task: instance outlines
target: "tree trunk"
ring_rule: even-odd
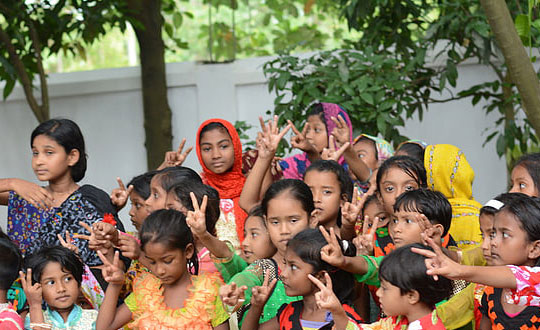
[[[138,40],[140,51],[140,55],[145,133],[146,137],[145,144],[147,151],[147,164],[149,170],[157,168],[161,163],[166,152],[172,150],[172,137],[171,110],[168,103],[164,51],[164,43],[162,37],[162,30],[163,20],[161,14],[161,0],[128,0],[128,15],[141,24],[132,24]]]
[[[530,60],[516,30],[505,0],[480,0],[498,45],[502,52],[513,83],[516,85],[521,96],[523,106],[528,119],[536,132],[537,136],[540,134],[540,83]]]

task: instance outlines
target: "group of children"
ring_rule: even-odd
[[[84,138],[78,126],[69,119],[53,119],[39,125],[31,134],[32,167],[38,179],[49,184],[43,187],[20,179],[0,179],[0,203],[8,206],[7,232],[0,235],[0,329],[441,329],[540,329],[540,200],[540,154],[524,155],[512,169],[510,192],[498,195],[483,206],[472,198],[474,172],[460,149],[450,145],[429,145],[417,140],[407,141],[394,150],[386,140],[363,134],[355,138],[347,112],[337,104],[322,103],[313,105],[300,132],[291,121],[281,128],[276,117],[261,123],[255,150],[245,152],[233,124],[221,119],[206,120],[198,129],[195,148],[203,173],[181,166],[192,148],[184,149],[185,139],[178,150],[167,153],[160,168],[138,175],[109,194],[91,185],[79,185],[87,170]],[[291,145],[303,152],[284,159],[275,158],[279,142],[292,130]],[[130,201],[129,215],[136,233],[126,232],[117,214]]]

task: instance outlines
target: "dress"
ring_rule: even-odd
[[[382,319],[374,323],[368,324],[361,324],[359,329],[368,330],[429,330],[446,330],[441,320],[438,316],[435,310],[432,313],[428,314],[423,317],[419,319],[409,323],[406,317],[402,316],[398,316],[388,317]]]
[[[518,266],[509,265],[509,267],[515,276],[516,282],[516,289],[511,291],[505,298],[508,303],[512,303],[520,305],[535,306],[540,306],[540,267]]]
[[[0,304],[0,330],[23,330],[24,328],[23,322],[19,314],[15,311],[15,307],[9,303]]]
[[[57,311],[53,311],[48,308],[43,312],[44,319],[44,323],[52,325],[52,330],[64,329],[69,330],[96,330],[96,322],[98,314],[98,310],[86,310],[75,304],[74,307],[70,313],[66,323]],[[25,329],[30,329],[30,315],[27,315],[25,322]]]
[[[502,305],[502,295],[503,289],[495,288],[489,286],[485,288],[480,309],[482,315],[489,318],[491,322],[493,330],[512,329],[540,329],[540,308],[533,306],[528,306],[521,312],[515,315],[510,315],[505,312]]]
[[[116,219],[118,229],[124,230],[122,223],[118,219],[115,207],[113,206],[107,193],[91,185],[83,185],[68,197],[61,206],[50,210],[36,208],[13,191],[9,193],[7,232],[11,240],[16,243],[24,256],[29,255],[47,246],[59,245],[57,234],[65,235],[66,230],[73,234],[88,234],[85,228],[79,225],[79,221],[83,221],[89,225],[102,220],[105,213],[113,214]],[[78,247],[80,255],[84,263],[91,267],[101,265],[101,261],[95,252],[89,249],[87,240],[81,239],[76,239],[72,242]]]
[[[278,311],[276,316],[278,320],[280,330],[304,330],[321,329],[324,325],[325,329],[330,329],[334,324],[331,312],[327,312],[327,313],[325,322],[320,322],[306,321],[301,319],[303,307],[303,301],[301,300],[287,304],[283,304]],[[349,323],[347,325],[346,330],[355,330],[360,329],[359,326],[363,321],[361,318],[351,306],[347,304],[342,304],[343,307],[349,319]]]
[[[207,273],[191,277],[192,285],[189,289],[189,296],[184,302],[184,307],[175,309],[170,308],[164,303],[163,290],[160,280],[149,273],[144,273],[135,280],[133,293],[124,300],[126,305],[132,313],[132,321],[127,325],[132,329],[148,330],[152,329],[169,330],[175,329],[182,330],[195,329],[199,330],[210,329],[227,321],[229,315],[225,312],[218,293],[219,288],[223,283],[217,273]]]

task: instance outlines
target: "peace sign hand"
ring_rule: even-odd
[[[326,240],[328,244],[323,247],[320,252],[322,260],[333,266],[340,268],[345,264],[345,257],[343,254],[341,247],[335,234],[333,228],[330,228],[330,233],[327,232],[323,226],[319,226],[319,229]]]
[[[335,117],[331,117],[331,119],[336,125],[336,126],[331,133],[331,136],[334,136],[339,145],[342,145],[348,142],[350,143],[351,140],[349,128],[343,117],[339,116],[337,118]]]
[[[341,209],[342,217],[342,227],[354,228],[358,220],[358,217],[367,198],[367,194],[364,194],[359,200],[358,195],[358,187],[354,187],[353,194],[351,202],[345,202]]]
[[[99,250],[97,253],[102,262],[104,267],[102,269],[103,278],[110,284],[115,285],[123,285],[125,280],[124,277],[124,272],[121,267],[121,264],[118,251],[115,252],[112,264]]]
[[[111,201],[117,208],[118,209],[122,209],[126,204],[130,194],[133,190],[133,186],[131,184],[126,190],[126,188],[121,178],[117,177],[118,186],[119,187],[112,190],[110,197]]]
[[[423,244],[428,246],[427,239],[429,238],[436,242],[440,245],[441,243],[441,233],[427,218],[424,214],[416,215],[416,221],[422,232],[421,235]]]
[[[365,215],[362,231],[362,234],[353,239],[353,243],[356,246],[358,255],[373,255],[373,249],[374,251],[373,245],[375,237],[375,233],[380,219],[376,216],[370,229],[369,225],[370,221],[369,216]]]
[[[411,248],[412,252],[422,255],[426,257],[425,262],[427,270],[427,274],[433,276],[434,280],[438,280],[438,276],[443,276],[453,280],[459,279],[460,275],[459,268],[460,270],[461,265],[452,260],[451,258],[444,254],[440,246],[435,243],[433,239],[427,237],[426,242],[434,251],[424,249],[416,248]]]
[[[334,313],[342,310],[342,306],[339,300],[333,291],[332,281],[328,273],[324,271],[325,282],[327,283],[323,283],[310,273],[307,277],[319,288],[319,292],[315,293],[315,297],[317,306],[321,309],[328,310]]]
[[[166,152],[165,157],[163,163],[156,169],[159,170],[169,167],[178,166],[182,165],[185,160],[191,151],[192,151],[193,147],[188,147],[184,153],[183,150],[186,142],[186,138],[183,138],[180,144],[178,149],[176,151],[172,151]]]
[[[24,293],[25,293],[29,306],[41,306],[42,302],[42,287],[40,283],[32,284],[32,269],[28,268],[25,275],[21,270],[19,273]]]
[[[296,135],[291,138],[291,147],[299,149],[305,152],[312,152],[317,149],[307,140],[306,136],[305,136],[309,128],[309,123],[306,122],[301,133],[289,119],[288,123],[292,129],[295,134]]]
[[[241,303],[245,301],[244,295],[244,291],[249,288],[246,286],[237,287],[236,283],[232,282],[231,284],[221,286],[219,290],[219,294],[223,304],[234,307]]]
[[[335,139],[333,135],[329,136],[328,148],[324,148],[321,155],[321,158],[325,160],[333,160],[337,162],[341,157],[345,151],[350,145],[350,142],[345,142],[337,151],[335,145]]]
[[[205,214],[206,210],[208,197],[204,195],[200,208],[197,199],[194,193],[190,191],[190,195],[194,211],[188,211],[186,218],[186,222],[195,236],[202,237],[207,231],[206,222],[206,218]]]
[[[271,271],[267,270],[262,286],[256,286],[252,288],[252,292],[251,305],[254,306],[263,307],[266,303],[271,295],[277,282],[277,278],[273,278],[269,285],[270,272]]]
[[[98,240],[94,231],[89,225],[84,222],[80,221],[79,224],[88,231],[91,235],[87,235],[75,233],[74,236],[75,238],[84,239],[89,241],[88,245],[90,249],[96,251],[100,251],[104,255],[109,255],[109,253],[112,249],[112,243],[107,240]]]
[[[260,122],[262,131],[260,137],[258,148],[259,153],[259,157],[266,158],[273,158],[275,154],[280,142],[291,127],[291,124],[289,124],[283,129],[279,132],[278,121],[279,117],[276,115],[272,120],[265,124],[262,117],[258,117]]]
[[[79,253],[79,250],[77,246],[73,244],[73,240],[68,230],[65,233],[66,239],[64,240],[61,234],[57,234],[57,236],[60,242],[63,247],[67,248],[77,254]]]

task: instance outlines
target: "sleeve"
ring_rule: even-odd
[[[282,170],[284,180],[285,179],[297,179],[301,180],[303,179],[300,175],[298,170],[294,164],[296,162],[295,157],[296,156],[292,156],[286,158],[279,162],[279,166]]]
[[[128,295],[124,301],[124,303],[130,311],[130,312],[134,313],[135,312],[137,308],[136,299],[134,293],[132,293]]]
[[[263,276],[263,268],[262,266],[263,260],[257,260],[241,272],[234,275],[228,283],[236,283],[238,287],[246,285],[247,289],[245,292],[245,304],[249,303],[251,299],[252,290],[251,290],[254,286],[258,286],[262,285],[264,279]]]
[[[473,319],[474,301],[474,284],[469,284],[466,288],[455,295],[448,300],[443,302],[436,307],[437,314],[447,329],[456,329],[466,325]]]
[[[232,258],[216,258],[212,256],[212,260],[215,266],[218,270],[222,276],[223,280],[228,283],[232,278],[236,274],[241,272],[248,267],[248,263],[245,261],[238,255],[234,252],[234,248],[231,244],[227,243],[228,247],[233,253]]]
[[[379,272],[379,267],[384,257],[362,256],[368,264],[368,271],[362,275],[358,274],[354,274],[355,279],[359,282],[362,282],[373,286],[380,287]]]
[[[509,303],[527,306],[540,306],[540,267],[519,266],[508,266],[514,275],[516,282],[516,289],[510,291],[505,300]]]

